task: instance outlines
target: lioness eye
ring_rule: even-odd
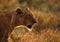
[[[31,16],[30,14],[29,16]]]

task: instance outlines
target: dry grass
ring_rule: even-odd
[[[21,40],[21,42],[59,42],[60,40],[60,34],[55,31],[54,31],[50,29],[49,28],[46,32],[46,30],[42,30],[41,33],[42,34],[39,34],[29,33],[24,36],[23,37]]]
[[[37,34],[33,32],[32,31],[27,33],[23,35],[22,33],[18,36],[20,37],[16,36],[19,38],[12,37],[16,39],[12,39],[12,41],[10,39],[10,42],[56,42],[60,42],[60,33],[57,31],[52,30],[50,29],[46,29],[48,30],[43,30],[38,34],[37,32]],[[15,36],[14,33],[13,35]]]

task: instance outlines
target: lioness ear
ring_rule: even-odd
[[[21,9],[19,7],[16,11],[18,15],[19,14],[23,13]]]
[[[27,6],[25,9],[26,11],[30,11],[30,10]]]

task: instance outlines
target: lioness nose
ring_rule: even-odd
[[[33,22],[36,23],[35,19]]]

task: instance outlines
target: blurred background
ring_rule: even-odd
[[[2,10],[7,9],[19,7],[23,8],[27,7],[36,9],[37,10],[46,11],[50,11],[59,12],[60,10],[60,0],[0,0],[0,9],[4,9]]]

